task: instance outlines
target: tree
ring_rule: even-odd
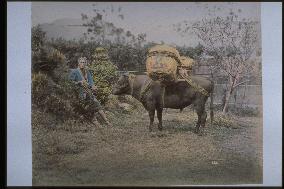
[[[116,17],[122,20],[124,19],[120,6],[116,11],[113,7],[104,9],[98,9],[94,4],[94,16],[89,16],[82,13],[82,20],[86,23],[82,24],[87,28],[87,32],[85,35],[85,39],[89,39],[93,42],[97,42],[101,46],[109,50],[109,54],[110,58],[115,65],[121,70],[132,69],[138,66],[140,71],[144,63],[143,61],[145,57],[144,52],[144,47],[146,43],[146,33],[141,33],[136,36],[130,31],[126,31],[122,28],[116,26],[112,23],[107,21],[109,16]]]
[[[93,8],[94,16],[90,16],[85,14],[81,14],[82,20],[86,22],[82,25],[87,28],[87,33],[84,34],[86,41],[89,37],[90,40],[98,42],[101,46],[105,46],[108,39],[106,38],[111,38],[115,37],[114,41],[120,41],[126,38],[122,35],[125,33],[123,29],[124,28],[119,28],[117,27],[112,23],[106,21],[109,15],[111,15],[116,16],[122,20],[124,19],[124,18],[123,14],[119,13],[121,12],[121,8],[119,6],[118,10],[114,10],[113,6],[111,9],[111,14],[108,8],[104,9],[101,9],[97,8],[95,4],[93,4],[94,10]],[[130,34],[129,32],[128,35]]]
[[[42,30],[39,25],[36,26],[32,27],[32,50],[33,52],[38,51],[41,49],[46,40],[46,36],[45,38],[46,33],[43,31]]]
[[[247,79],[252,72],[258,66],[256,62],[249,61],[254,53],[257,46],[257,39],[258,37],[256,29],[258,22],[252,21],[248,19],[239,20],[237,15],[231,11],[228,17],[222,17],[206,18],[194,23],[191,28],[196,35],[200,40],[203,46],[204,53],[214,58],[211,65],[211,72],[216,72],[217,69],[222,71],[227,77],[227,84],[228,88],[226,92],[225,100],[223,110],[224,115],[227,111],[229,101],[234,90],[240,85],[249,81]],[[188,32],[189,28],[188,25],[186,28],[180,31],[184,33]]]
[[[238,21],[236,15],[232,15],[225,18],[219,17],[207,20],[205,19],[200,22],[196,22],[193,26],[193,28],[199,39],[201,39],[205,47],[205,51],[210,54],[215,58],[216,62],[215,68],[216,67],[220,68],[228,77],[228,89],[227,91],[223,109],[224,115],[227,111],[228,104],[230,100],[231,95],[236,88],[241,84],[249,81],[244,79],[254,70],[255,65],[249,61],[256,47],[257,40],[256,25],[258,23],[251,21]]]

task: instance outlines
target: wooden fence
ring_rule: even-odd
[[[229,104],[238,107],[246,107],[257,108],[257,109],[262,107],[262,89],[261,85],[249,85],[244,84],[238,86],[233,93],[230,100]],[[222,103],[222,98],[224,98],[225,91],[226,87],[226,84],[217,82],[218,78],[218,75],[215,82],[214,91],[214,104],[217,105]],[[145,75],[146,73],[147,72],[131,71],[117,71],[118,75],[126,74],[129,73],[137,75]],[[199,75],[201,76],[210,78],[211,77],[207,74],[196,74],[194,75]]]

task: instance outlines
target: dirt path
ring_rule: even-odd
[[[104,137],[111,145],[102,140],[102,135],[93,127],[86,126],[69,130],[63,129],[55,129],[39,130],[40,133],[45,132],[39,137],[38,131],[34,132],[33,161],[33,185],[163,185],[206,184],[249,184],[262,182],[262,126],[259,118],[238,118],[240,125],[230,128],[215,126],[207,128],[205,136],[198,136],[193,131],[196,118],[192,111],[186,109],[181,113],[177,110],[168,109],[164,113],[164,131],[150,134],[147,129],[148,119],[148,114],[144,110],[134,115],[118,114],[122,116],[113,121],[115,127],[103,129]],[[45,148],[40,146],[44,141],[53,141],[48,154]]]

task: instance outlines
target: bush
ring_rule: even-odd
[[[48,95],[49,95],[50,91],[50,87],[47,76],[46,74],[42,74],[41,72],[33,74],[32,75],[32,103],[36,104],[36,105],[41,107],[41,106],[45,105],[45,100]]]
[[[56,84],[45,74],[39,73],[34,73],[32,79],[32,102],[46,112],[49,112],[53,114],[58,118],[62,120],[67,118],[72,117],[72,108],[70,105],[68,98],[66,98],[66,88],[64,91],[64,86],[60,86]]]
[[[77,117],[82,117],[82,116],[86,119],[90,121],[91,121],[94,116],[95,112],[95,105],[94,101],[89,98],[90,99],[83,100],[79,98],[73,100],[72,102],[72,106],[74,109],[74,113],[75,113]]]
[[[45,47],[43,47],[37,51],[33,52],[32,57],[32,71],[35,72],[43,72],[49,75],[52,75],[54,70],[64,63],[65,61],[65,57],[62,53],[55,49],[51,47],[43,46]]]
[[[62,121],[66,121],[72,119],[76,119],[84,117],[90,119],[92,119],[94,115],[94,109],[95,109],[93,100],[89,99],[85,100],[80,99],[79,95],[80,87],[76,85],[68,79],[69,69],[67,65],[67,61],[64,55],[58,50],[49,45],[44,43],[46,40],[39,40],[37,36],[42,36],[37,34],[34,39],[33,45],[35,46],[32,52],[32,102],[35,107],[46,113],[52,114],[57,120]],[[103,93],[110,93],[110,86],[103,87]],[[110,81],[109,77],[105,76],[106,81]],[[33,36],[34,35],[39,32],[33,32]],[[112,75],[108,72],[105,73],[108,75]],[[108,66],[106,69],[110,70]]]
[[[79,93],[80,87],[74,84],[66,78],[60,80],[57,84],[50,78],[46,74],[38,73],[34,73],[32,80],[32,102],[37,106],[47,113],[50,113],[56,116],[57,120],[64,121],[69,119],[78,118],[84,116],[85,118],[92,119],[94,115],[95,103],[90,99],[84,100],[80,100]]]
[[[37,26],[33,27],[32,28],[32,51],[35,52],[37,51],[42,47],[46,40],[46,33],[43,31],[42,30],[38,24]]]
[[[223,115],[221,113],[219,114],[215,114],[214,116],[213,125],[222,127],[233,128],[237,127],[238,124],[232,119],[229,117],[231,116]]]
[[[242,107],[238,107],[234,105],[229,105],[228,108],[228,113],[231,113],[237,116],[247,117],[251,117],[258,116],[262,113],[261,112],[258,108],[248,107],[249,106]],[[223,110],[223,106],[220,104],[216,104],[218,105],[214,105],[214,111],[221,111]]]
[[[245,106],[247,107],[235,107],[230,108],[230,111],[234,114],[238,116],[249,117],[259,116],[260,114],[260,112],[258,108],[256,108]]]
[[[104,105],[107,101],[112,89],[111,87],[117,76],[116,73],[117,67],[109,60],[107,55],[104,56],[99,54],[98,52],[95,52],[94,56],[94,60],[91,65],[90,68],[93,75],[94,82],[98,89],[96,93],[96,95],[99,101]],[[101,58],[96,58],[99,57],[104,57],[103,59]]]

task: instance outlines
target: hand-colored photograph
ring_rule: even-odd
[[[31,54],[32,110],[32,186],[156,186],[221,185],[263,184],[263,131],[261,20],[260,3],[255,2],[81,2],[32,2]]]

